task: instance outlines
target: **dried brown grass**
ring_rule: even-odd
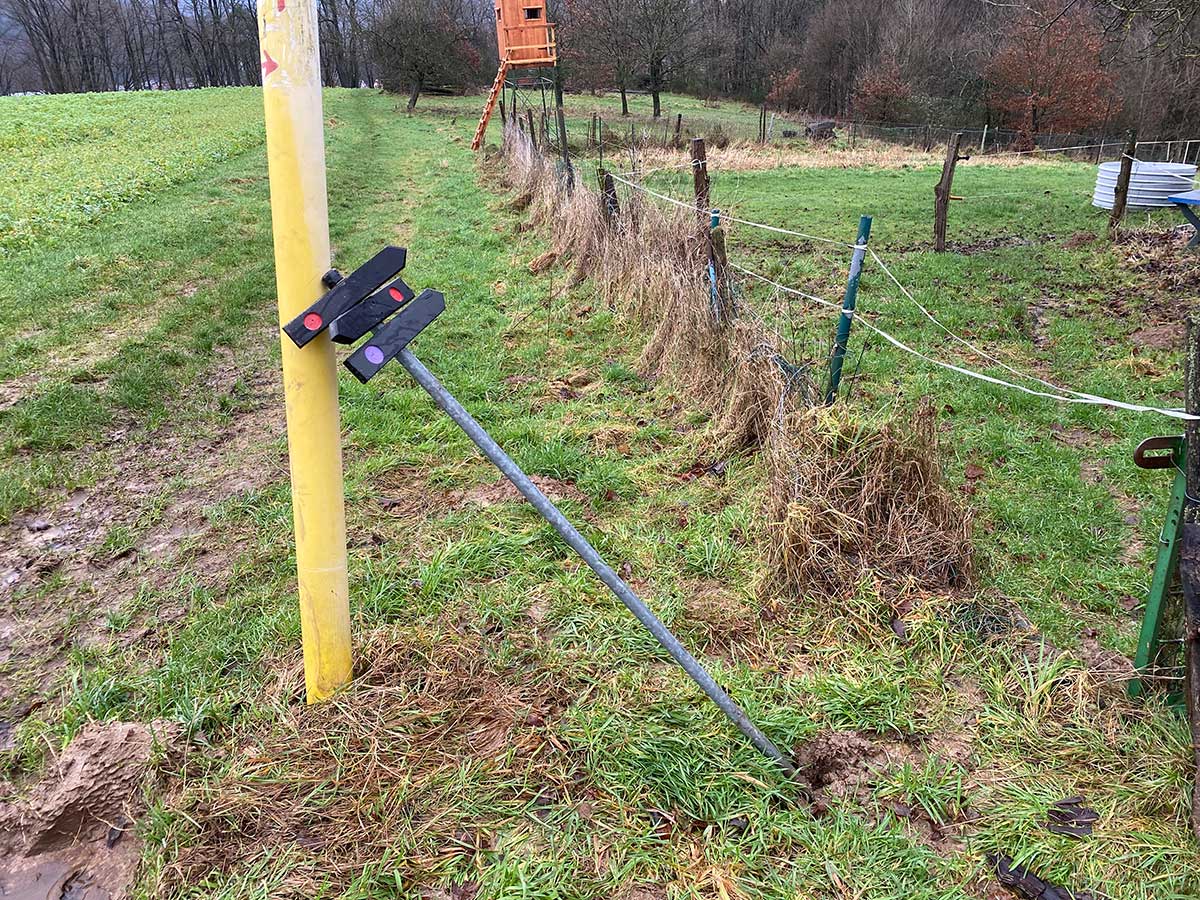
[[[607,222],[598,192],[582,182],[571,192],[519,132],[509,131],[506,142],[506,176],[521,195],[529,194],[531,219],[551,236],[553,254],[573,266],[576,281],[590,275],[608,307],[643,325],[651,333],[640,360],[641,369],[669,380],[712,415],[711,435],[718,452],[761,450],[768,461],[768,487],[764,505],[769,526],[767,553],[775,585],[803,593],[836,596],[852,589],[866,575],[895,588],[945,589],[966,586],[972,571],[968,516],[947,488],[938,460],[932,410],[928,407],[910,420],[859,421],[845,408],[808,408],[798,398],[820,396],[814,383],[799,384],[784,375],[785,346],[782,337],[749,314],[721,324],[714,319],[704,276],[707,250],[701,224],[690,210],[666,206],[635,192],[623,193],[619,217]]]
[[[803,143],[796,146],[765,146],[755,143],[733,143],[725,147],[707,147],[708,166],[717,171],[761,171],[784,167],[857,169],[866,167],[884,169],[941,167],[946,151],[941,147],[927,152],[917,147],[861,140],[855,148],[821,143]],[[999,154],[975,158],[969,165],[983,165],[1001,167],[1021,167],[1033,165],[1053,165],[1062,161],[1057,154],[1020,156]],[[672,147],[647,147],[639,150],[639,161],[646,170],[679,164],[686,161],[686,150]]]
[[[161,892],[170,896],[183,887],[286,862],[287,870],[277,873],[276,896],[311,897],[331,888],[342,890],[376,866],[388,877],[393,870],[411,884],[432,884],[449,877],[488,843],[512,812],[539,797],[563,797],[576,790],[581,778],[575,762],[553,736],[557,718],[582,689],[568,674],[519,657],[497,662],[480,635],[449,626],[436,633],[388,627],[367,635],[359,657],[365,668],[346,691],[317,706],[290,705],[280,727],[259,731],[217,783],[197,782],[189,813],[197,832],[162,875]],[[284,674],[269,704],[302,695],[302,666],[299,658],[280,661]]]
[[[892,418],[866,427],[833,410],[819,409],[796,414],[779,430],[787,439],[768,442],[771,485],[767,508],[776,533],[767,550],[773,570],[788,583],[819,586],[836,594],[868,573],[894,587],[909,586],[922,589],[952,589],[968,585],[972,572],[969,516],[946,487],[937,457],[933,408],[925,401],[914,416],[901,423]]]

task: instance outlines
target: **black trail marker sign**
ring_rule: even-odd
[[[349,275],[339,281],[325,294],[283,328],[284,332],[301,348],[324,330],[336,319],[401,271],[406,265],[406,248],[390,246],[385,248]]]

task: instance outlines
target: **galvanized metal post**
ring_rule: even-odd
[[[830,371],[830,384],[826,398],[826,405],[831,405],[835,400],[840,384],[845,354],[848,346],[861,272],[872,223],[872,216],[860,216],[860,222],[855,246],[852,257],[849,277],[843,300],[842,310],[838,323]]]
[[[404,349],[397,357],[401,364],[434,401],[468,436],[492,463],[498,468],[566,542],[588,565],[705,693],[752,743],[758,750],[778,764],[783,772],[790,776],[796,772],[794,762],[751,722],[744,710],[721,688],[707,671],[683,646],[661,621],[600,556],[594,548],[576,529],[410,350]]]

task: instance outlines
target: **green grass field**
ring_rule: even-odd
[[[423,98],[413,118],[394,97],[333,89],[324,96],[334,263],[346,272],[388,241],[409,246],[409,282],[445,290],[449,310],[413,346],[425,362],[532,475],[782,747],[840,740],[814,804],[777,777],[620,606],[397,367],[366,386],[341,378],[357,683],[324,708],[304,707],[260,94],[239,90],[0,100],[8,191],[0,199],[0,580],[0,627],[13,648],[0,656],[0,716],[12,746],[0,755],[13,797],[30,789],[49,759],[90,721],[173,722],[179,747],[160,755],[138,831],[143,841],[136,893],[142,897],[985,898],[1002,896],[986,855],[1008,853],[1058,884],[1118,899],[1196,897],[1200,868],[1188,821],[1191,752],[1185,723],[1159,696],[1129,702],[1120,681],[1132,654],[1170,476],[1134,468],[1131,451],[1143,437],[1180,431],[1172,420],[1048,402],[967,381],[870,340],[844,402],[863,421],[900,416],[933,397],[945,470],[973,513],[979,584],[967,595],[922,597],[900,640],[887,597],[868,580],[848,596],[763,594],[762,459],[735,455],[719,476],[689,474],[714,461],[705,418],[674,385],[636,370],[647,335],[560,268],[529,274],[549,236],[527,225],[490,161],[479,167],[468,148],[479,98]],[[875,216],[871,245],[945,324],[1015,367],[1120,400],[1178,406],[1181,356],[1170,343],[1200,283],[1197,265],[1154,239],[1172,219],[1137,220],[1146,232],[1114,248],[1087,202],[1093,169],[1080,163],[962,164],[952,214],[950,255],[928,253],[935,160],[922,164],[713,170],[713,202],[736,216],[849,242],[861,213]],[[730,260],[821,296],[839,298],[849,251],[732,225]],[[867,261],[859,309],[910,344],[975,367]],[[835,319],[746,284],[743,300],[792,336],[797,359],[821,358]],[[1092,836],[1076,841],[1045,830],[1047,805],[1077,792],[1101,815]],[[754,124],[756,109],[670,97],[666,111]],[[569,121],[579,128],[596,107],[615,117],[614,98],[570,97]],[[647,184],[687,200],[687,179],[664,171]]]

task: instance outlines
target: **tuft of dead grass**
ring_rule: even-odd
[[[894,587],[911,586],[928,590],[965,588],[973,575],[969,517],[947,488],[937,457],[933,407],[926,401],[903,426],[893,418],[869,427],[850,419],[842,410],[820,408],[793,414],[777,438],[768,443],[770,475],[767,505],[772,536],[767,549],[772,569],[789,584],[818,587],[837,594],[869,573]]]
[[[361,656],[363,669],[347,689],[320,706],[302,706],[303,666],[298,658],[286,661],[274,701],[291,702],[280,727],[258,732],[218,782],[196,781],[189,814],[197,831],[163,874],[162,893],[288,860],[288,870],[280,875],[280,896],[311,897],[332,887],[344,890],[382,861],[411,884],[431,884],[447,878],[490,842],[492,833],[518,809],[543,796],[567,796],[579,782],[577,766],[554,736],[556,720],[582,689],[567,675],[521,657],[497,662],[480,635],[449,627],[437,633],[392,627],[366,635]]]
[[[705,223],[688,209],[660,205],[635,192],[623,193],[618,216],[607,218],[599,194],[579,171],[575,190],[568,190],[554,169],[519,131],[510,127],[505,136],[505,175],[521,197],[530,196],[530,219],[552,236],[550,255],[573,267],[574,283],[591,276],[607,307],[644,326],[651,335],[638,363],[643,370],[671,380],[712,416],[711,433],[718,452],[763,451],[768,461],[769,483],[764,505],[769,525],[768,556],[775,583],[805,594],[820,591],[834,597],[851,589],[867,574],[888,586],[918,585],[926,589],[966,587],[972,572],[969,516],[948,490],[938,460],[932,408],[927,406],[912,420],[857,421],[844,407],[828,410],[808,405],[821,394],[808,377],[787,364],[782,337],[751,315],[716,321],[704,276],[707,254]]]

